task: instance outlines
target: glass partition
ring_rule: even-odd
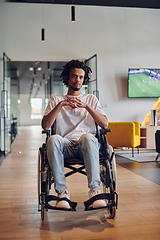
[[[52,95],[65,95],[67,93],[68,89],[63,83],[61,78],[60,75],[63,69],[54,69],[53,77],[52,86],[53,86],[52,91]]]
[[[95,55],[85,61],[86,65],[90,67],[92,71],[93,72],[89,74],[90,80],[88,86],[88,93],[96,95],[99,100],[99,94],[97,84],[97,54],[95,54]]]
[[[11,138],[10,133],[11,129],[10,116],[10,59],[5,55],[7,54],[3,53],[3,89],[1,92],[1,149],[4,153],[5,155],[9,152],[11,151]]]

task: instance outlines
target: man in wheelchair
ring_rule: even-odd
[[[54,135],[50,136],[47,142],[47,154],[49,163],[54,179],[54,186],[57,193],[57,197],[70,199],[70,194],[67,188],[64,173],[64,159],[77,158],[83,158],[87,175],[89,191],[89,198],[90,198],[101,193],[98,187],[100,186],[99,155],[99,144],[96,137],[96,128],[95,123],[99,125],[102,128],[106,129],[108,126],[108,120],[96,96],[92,94],[81,94],[80,90],[83,84],[87,84],[90,80],[88,75],[91,71],[90,67],[86,66],[84,62],[77,60],[72,60],[65,65],[61,75],[64,84],[68,87],[68,91],[67,95],[55,95],[51,97],[42,120],[42,128],[45,130],[49,129],[54,123]],[[70,209],[70,205],[68,201],[64,200],[62,201],[56,201],[56,208]],[[106,203],[104,199],[99,199],[93,202],[92,207],[95,208],[105,207]]]

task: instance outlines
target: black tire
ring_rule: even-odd
[[[114,188],[112,183],[111,185],[111,180],[110,178],[111,176],[112,179],[112,174],[109,161],[106,160],[106,162],[105,166],[101,166],[101,170],[103,174],[101,175],[103,175],[103,179],[104,181],[102,182],[103,190],[104,193],[110,193],[114,191]],[[115,218],[116,214],[116,206],[111,206],[113,207],[108,208],[110,215],[109,213],[109,218],[111,219]],[[112,201],[110,200],[107,202],[109,203]],[[110,175],[110,177],[109,176]]]
[[[116,206],[114,206],[109,209],[110,213],[110,216],[108,216],[112,219],[115,218],[116,214]]]
[[[41,166],[40,168],[41,164],[41,150],[39,147],[38,158],[38,202],[40,207],[40,201],[41,187],[41,179],[40,174],[41,168],[40,170]]]
[[[41,203],[41,220],[44,220],[45,214],[44,203]]]
[[[44,210],[45,202],[44,189],[42,189],[42,184],[44,181],[44,170],[45,172],[44,165],[44,154],[42,148],[39,148],[38,159],[38,200],[39,208],[41,212],[41,219],[44,220],[44,214],[45,214]]]
[[[113,181],[114,189],[116,192],[117,183],[117,179],[116,166],[116,162],[115,155],[113,149],[114,148],[110,145],[108,145],[109,151],[109,157],[111,161],[111,169]]]

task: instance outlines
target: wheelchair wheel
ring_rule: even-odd
[[[44,204],[45,203],[41,203],[41,219],[44,220],[45,213]]]
[[[107,159],[105,164],[101,166],[101,179],[103,179],[102,184],[103,188],[103,192],[106,193],[110,194],[114,194],[114,190],[115,184],[114,185],[113,175],[112,166],[108,160]],[[116,206],[110,206],[112,207],[108,207],[108,209],[110,213],[109,218],[113,219],[116,215]],[[106,199],[106,202],[109,206],[109,204],[113,204],[115,201],[115,199],[113,200],[109,200],[107,201]],[[115,194],[114,197],[115,198]]]
[[[112,206],[114,207],[109,208],[110,214],[110,216],[108,216],[112,219],[115,218],[116,214],[116,206]]]
[[[114,148],[110,145],[108,145],[109,149],[109,154],[110,160],[112,156],[112,160],[111,164],[112,163],[111,170],[113,181],[114,189],[116,192],[117,182],[117,177],[116,166],[116,162],[115,155],[113,149]]]
[[[102,184],[103,189],[103,193],[109,193],[110,191],[109,187],[106,186],[106,167],[102,165],[100,166],[101,170],[100,171],[101,179],[103,179]]]
[[[45,170],[44,165],[44,153],[42,148],[39,148],[38,159],[38,210],[41,211],[41,219],[44,220],[45,211],[44,210],[45,203],[45,199],[44,186],[43,188]]]
[[[108,160],[107,163],[107,168],[106,168],[109,174],[110,171],[111,175],[110,178],[112,178],[112,183],[113,183],[112,185],[110,181],[110,186],[110,188],[109,186],[110,192],[110,193],[113,192],[111,193],[115,192],[116,182],[115,183],[116,179],[116,164],[114,167],[115,161],[115,156],[113,156],[112,163],[111,165]],[[108,208],[110,213],[109,218],[113,219],[114,217],[115,219],[116,213],[116,206],[113,206]],[[109,204],[111,201],[111,203],[115,203],[115,194],[114,197],[114,202],[113,200],[109,200]]]

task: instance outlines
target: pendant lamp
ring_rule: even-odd
[[[75,6],[71,6],[71,21],[74,22],[75,22]]]
[[[44,42],[45,40],[45,29],[43,27],[41,30],[41,41]]]

